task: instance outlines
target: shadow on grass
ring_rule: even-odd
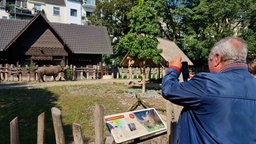
[[[55,138],[52,120],[51,113],[51,108],[55,106],[55,102],[57,101],[56,96],[52,93],[44,89],[39,89],[17,88],[4,88],[0,90],[0,144],[6,144],[10,143],[10,122],[16,117],[18,117],[19,133],[20,144],[33,144],[37,143],[37,118],[41,113],[45,112],[45,143],[50,144],[55,144]]]

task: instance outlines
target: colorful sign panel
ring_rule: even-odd
[[[166,131],[166,126],[165,124],[155,109],[156,108],[148,108],[150,109],[146,109],[128,112],[117,114],[106,116],[104,118],[105,121],[107,126],[113,137],[116,143],[120,143],[123,142],[137,138],[150,134],[162,131]]]

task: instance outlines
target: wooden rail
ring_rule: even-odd
[[[140,68],[136,67],[132,68],[128,68],[120,67],[116,69],[113,69],[103,68],[99,66],[95,65],[89,65],[85,67],[78,67],[71,65],[70,66],[66,66],[65,68],[69,68],[72,72],[72,80],[77,80],[96,79],[100,79],[104,77],[102,76],[111,76],[111,78],[120,79],[118,78],[125,79],[139,79],[141,74]],[[39,67],[37,66],[36,65],[34,69],[29,68],[28,66],[24,67],[17,66],[5,64],[7,65],[3,66],[0,63],[0,81],[38,81],[37,68]],[[163,68],[151,68],[147,67],[146,70],[146,78],[149,79],[158,79],[163,77],[165,69]],[[48,79],[46,80],[52,81],[54,77],[44,77]],[[64,77],[64,73],[63,72],[58,76],[61,77],[57,79],[59,79]]]

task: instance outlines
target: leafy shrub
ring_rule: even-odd
[[[66,68],[64,71],[64,76],[65,80],[72,80],[72,77],[73,73],[71,69],[70,68]]]

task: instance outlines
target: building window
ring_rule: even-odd
[[[84,0],[84,3],[91,5],[95,5],[95,0]]]
[[[27,8],[27,4],[25,0],[16,0],[16,7]]]
[[[53,15],[56,16],[60,16],[60,8],[58,7],[53,7]]]
[[[41,5],[39,4],[34,4],[34,8],[35,12],[41,11]]]
[[[90,12],[86,11],[86,16],[91,16],[92,14],[92,12]]]
[[[77,10],[75,9],[70,9],[70,16],[75,16],[76,18],[77,14]]]

